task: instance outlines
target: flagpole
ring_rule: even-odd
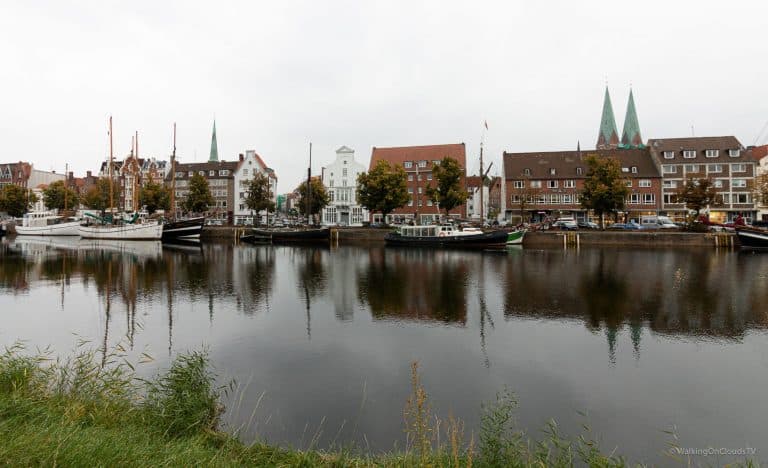
[[[485,224],[484,217],[484,187],[483,156],[485,133],[487,129],[487,121],[484,121],[484,127],[482,131],[481,137],[480,148],[480,188],[479,186],[480,194],[480,218],[481,226]]]

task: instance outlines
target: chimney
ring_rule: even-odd
[[[92,173],[89,169],[86,173],[88,178],[91,178],[92,177]]]
[[[239,160],[241,163],[244,159],[244,155],[245,154],[241,153],[239,155]]]

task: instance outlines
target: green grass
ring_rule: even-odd
[[[275,466],[326,466],[330,467],[401,466],[469,467],[622,466],[626,464],[622,458],[601,452],[596,443],[584,435],[571,439],[561,436],[554,421],[548,425],[543,440],[534,440],[514,427],[514,415],[517,403],[510,392],[500,392],[496,401],[483,406],[478,435],[470,434],[468,443],[462,422],[451,417],[443,421],[433,415],[427,392],[421,385],[417,363],[412,366],[412,393],[404,407],[406,447],[402,452],[385,454],[364,454],[347,451],[290,450],[258,443],[246,445],[217,428],[222,411],[221,398],[232,386],[216,388],[206,352],[193,352],[178,356],[167,371],[150,380],[136,379],[132,366],[117,354],[98,361],[93,353],[87,352],[66,360],[54,360],[47,351],[29,356],[21,346],[15,346],[0,355],[0,465],[19,466]]]

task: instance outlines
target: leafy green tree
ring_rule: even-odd
[[[48,209],[57,209],[62,210],[66,208],[69,209],[75,209],[79,204],[79,194],[75,191],[65,186],[64,181],[57,181],[50,184],[47,188],[43,189],[43,202]]]
[[[582,190],[580,194],[582,207],[588,210],[593,210],[600,220],[600,229],[604,228],[604,213],[615,213],[624,208],[625,200],[629,193],[626,181],[622,174],[619,160],[612,158],[599,158],[594,155],[589,155],[586,159],[589,170]]]
[[[6,211],[10,216],[17,217],[22,217],[29,209],[29,207],[38,201],[37,196],[31,191],[17,185],[10,184],[2,187],[0,191],[0,211]]]
[[[158,210],[161,209],[167,213],[170,208],[170,189],[161,183],[156,183],[151,179],[140,190],[139,196],[140,204],[145,207],[148,213],[152,214]]]
[[[359,174],[357,180],[357,199],[360,204],[371,212],[381,212],[384,220],[386,220],[387,215],[396,209],[406,205],[411,198],[407,190],[406,173],[401,166],[393,166],[384,160],[379,160],[376,165],[370,172]]]
[[[246,193],[245,204],[249,209],[258,213],[265,210],[268,212],[275,210],[275,204],[272,200],[272,195],[269,178],[266,174],[260,173],[256,173],[253,178],[246,185]],[[256,224],[259,224],[260,215],[256,220]]]
[[[426,189],[426,193],[433,203],[437,204],[440,208],[445,209],[446,217],[452,209],[465,203],[469,193],[461,186],[461,179],[463,171],[457,160],[449,157],[444,157],[440,164],[432,168],[433,177],[436,181],[436,187],[428,186]]]
[[[717,193],[712,180],[705,178],[697,179],[690,176],[684,184],[679,187],[675,195],[675,200],[679,203],[685,203],[686,208],[695,212],[694,220],[698,219],[702,209],[712,205],[720,205]]]
[[[89,189],[82,201],[85,206],[91,209],[103,211],[109,208],[110,200],[110,184],[108,178],[100,178],[94,186]],[[119,188],[118,184],[114,183],[112,185],[112,202],[116,207],[119,203]]]
[[[313,216],[318,214],[329,202],[329,196],[322,183],[319,178],[312,178],[310,187],[312,192],[309,195],[309,200],[310,214]],[[302,215],[307,216],[308,201],[307,196],[307,183],[303,182],[298,188],[299,196],[297,203],[297,207]]]
[[[182,205],[183,211],[190,213],[202,213],[207,211],[210,206],[214,205],[215,202],[211,193],[208,182],[203,176],[196,172],[189,180],[189,191],[187,196]]]

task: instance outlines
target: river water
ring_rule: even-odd
[[[247,440],[258,439],[300,448],[353,445],[378,452],[404,446],[403,410],[410,388],[410,364],[417,360],[435,413],[464,419],[467,433],[478,430],[481,403],[491,401],[496,393],[508,387],[519,398],[518,425],[536,437],[550,418],[556,419],[562,432],[576,435],[586,423],[604,448],[627,456],[631,461],[667,464],[670,460],[663,452],[671,440],[682,448],[757,448],[757,459],[768,459],[768,332],[768,256],[709,250],[640,250],[636,249],[512,250],[504,253],[393,249],[376,246],[321,248],[204,244],[202,248],[166,247],[153,242],[117,243],[16,238],[3,241],[0,257],[0,345],[25,340],[29,348],[49,346],[61,355],[72,351],[81,339],[100,353],[121,344],[134,360],[143,352],[154,359],[138,368],[147,376],[166,366],[176,352],[207,347],[222,382],[235,378],[238,390],[228,396],[227,426]],[[730,459],[710,457],[705,462],[719,464]]]

